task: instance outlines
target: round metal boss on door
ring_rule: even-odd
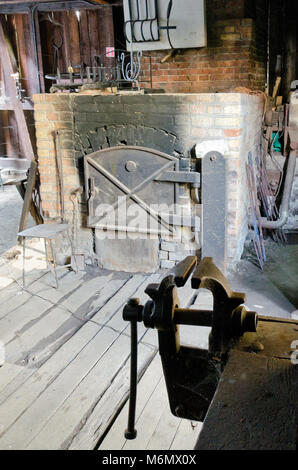
[[[130,160],[126,162],[125,167],[127,171],[131,172],[136,171],[137,167],[136,163],[133,161]]]

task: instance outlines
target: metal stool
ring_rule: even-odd
[[[23,287],[25,287],[25,250],[26,238],[39,238],[44,239],[45,250],[47,266],[52,271],[49,260],[48,256],[47,241],[49,241],[52,254],[53,258],[54,272],[56,283],[56,287],[58,288],[57,268],[56,263],[56,258],[53,244],[51,240],[55,240],[58,235],[66,231],[70,244],[72,257],[73,255],[73,249],[71,240],[68,233],[69,224],[53,223],[49,224],[41,224],[25,230],[18,233],[18,237],[19,236],[23,238]]]

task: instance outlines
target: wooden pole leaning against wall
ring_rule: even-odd
[[[38,208],[34,205],[32,197],[35,186],[36,179],[37,165],[23,108],[22,103],[17,96],[17,92],[16,83],[12,75],[18,71],[17,63],[7,34],[6,21],[4,15],[0,15],[0,60],[2,64],[3,73],[5,85],[5,93],[10,99],[14,113],[18,130],[20,145],[23,155],[26,159],[31,160],[31,164],[26,187],[18,185],[17,189],[24,200],[19,227],[19,231],[23,231],[27,225],[29,211],[37,224],[44,222]],[[19,236],[18,241],[21,241]]]
[[[3,71],[6,95],[9,97],[14,111],[19,134],[20,144],[24,158],[31,160],[34,159],[34,154],[22,105],[21,101],[17,98],[17,92],[16,83],[12,75],[17,72],[17,65],[6,30],[6,21],[4,15],[0,15],[0,60],[3,65]]]

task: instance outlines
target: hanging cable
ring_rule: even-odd
[[[170,34],[170,25],[169,27],[171,13],[173,4],[173,0],[170,0],[168,5],[167,12],[167,33],[168,41],[170,45],[171,49],[174,49],[174,47],[171,41]]]

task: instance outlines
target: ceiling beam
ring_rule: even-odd
[[[23,0],[2,0],[1,3],[2,4],[4,5],[13,4],[32,3],[32,4],[37,3],[53,3],[58,1],[56,0],[28,0],[27,2]],[[106,0],[90,0],[90,3],[99,4],[109,4],[114,3],[113,0],[108,1]],[[72,0],[68,0],[68,1],[70,4]]]
[[[35,8],[36,10],[45,12],[50,11],[64,11],[71,10],[88,9],[92,10],[94,9],[117,6],[122,6],[122,1],[117,0],[117,4],[115,0],[114,0],[109,3],[105,0],[67,0],[69,1],[46,0],[42,1],[32,0],[30,1],[9,0],[0,3],[0,14],[5,14],[28,13],[29,9]]]
[[[23,107],[21,102],[17,97],[16,81],[13,77],[13,75],[17,70],[16,60],[11,46],[6,28],[6,22],[4,17],[0,17],[0,59],[2,64],[4,64],[3,69],[6,96],[8,96],[13,108],[14,114],[16,120],[20,144],[23,153],[23,157],[30,160],[34,159],[34,154],[30,137],[24,113]]]

